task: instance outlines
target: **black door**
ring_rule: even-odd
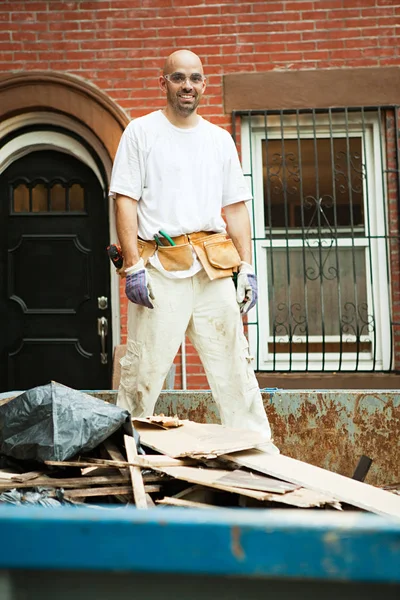
[[[0,177],[0,391],[23,390],[54,380],[77,389],[107,389],[110,383],[111,329],[109,265],[105,249],[108,242],[108,215],[106,199],[101,186],[93,171],[78,160],[66,154],[54,151],[36,151],[12,163]]]

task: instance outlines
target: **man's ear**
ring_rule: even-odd
[[[159,86],[161,90],[165,93],[166,93],[167,85],[167,83],[165,79],[162,75],[160,75],[159,80]]]

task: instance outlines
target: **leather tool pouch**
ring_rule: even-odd
[[[241,261],[239,254],[231,239],[227,238],[225,233],[218,233],[199,238],[190,240],[201,263],[207,274],[211,280],[232,276],[234,269],[240,265]]]
[[[140,257],[143,258],[144,264],[146,265],[148,261],[149,258],[154,255],[157,245],[155,242],[149,241],[145,241],[139,238],[138,237],[137,243]]]
[[[193,257],[192,248],[189,243],[185,243],[173,246],[158,246],[158,257],[163,267],[168,271],[182,271],[190,269],[193,263]]]
[[[193,263],[193,248],[208,277],[212,280],[232,276],[235,269],[240,265],[241,261],[240,257],[231,239],[227,238],[226,233],[195,232],[197,233],[173,239],[182,243],[178,243],[174,246],[157,246],[156,242],[138,239],[138,247],[140,256],[143,258],[145,265],[150,257],[152,257],[157,249],[159,261],[167,271],[182,271],[190,269]]]

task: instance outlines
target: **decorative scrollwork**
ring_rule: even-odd
[[[353,336],[358,340],[359,340],[361,336],[367,336],[375,331],[375,320],[374,316],[368,313],[368,307],[366,303],[360,303],[357,307],[354,303],[346,302],[344,306],[344,312],[342,315],[340,326],[341,334]]]
[[[303,203],[304,210],[308,210],[313,211],[308,220],[306,235],[311,235],[311,230],[316,228],[319,230],[314,234],[320,235],[319,231],[321,228],[328,229],[331,235],[333,235],[333,230],[324,209],[332,208],[334,204],[334,200],[333,196],[327,194],[317,198],[311,195],[305,196]]]
[[[274,337],[278,343],[286,341],[293,341],[293,339],[296,335],[300,337],[307,334],[308,330],[308,325],[307,316],[304,307],[302,307],[300,303],[293,303],[290,307],[284,303],[279,303],[276,308],[278,312],[275,316],[273,323],[273,333]]]
[[[336,158],[338,162],[335,163],[334,170],[335,181],[339,183],[337,189],[341,194],[345,194],[348,190],[353,193],[360,194],[362,193],[363,181],[366,177],[365,166],[362,162],[362,158],[360,154],[356,152],[352,154],[348,155],[348,153],[343,151],[336,152]],[[343,159],[344,166],[341,166],[341,159]]]
[[[296,155],[293,153],[288,153],[283,155],[278,153],[274,153],[270,163],[267,168],[267,176],[271,186],[271,194],[276,195],[281,195],[284,190],[288,194],[294,194],[298,193],[298,189],[297,185],[300,181],[299,168]]]
[[[333,280],[338,278],[338,268],[334,265],[326,265],[331,254],[331,250],[334,245],[334,239],[317,239],[315,240],[306,240],[306,245],[309,250],[309,256],[311,257],[315,264],[314,266],[310,265],[306,267],[305,272],[306,278],[311,281],[321,278],[328,280]],[[321,247],[324,252],[324,256],[320,250]]]

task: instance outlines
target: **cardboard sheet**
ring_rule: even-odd
[[[175,478],[213,488],[237,494],[263,502],[267,501],[274,502],[278,502],[297,507],[305,508],[308,507],[321,506],[325,504],[336,504],[334,499],[325,495],[316,493],[309,490],[295,489],[286,493],[278,493],[256,490],[246,489],[228,485],[222,483],[223,479],[229,472],[218,469],[204,469],[193,467],[168,467],[156,469]]]
[[[258,450],[252,450],[233,454],[224,457],[239,466],[244,466],[258,472],[282,479],[318,492],[329,495],[338,500],[378,514],[400,518],[400,497],[389,492],[335,473],[283,455],[270,455]]]
[[[225,454],[254,447],[264,442],[262,435],[252,431],[239,429],[230,429],[217,424],[202,424],[189,421],[184,421],[182,426],[171,429],[164,429],[144,419],[133,419],[133,424],[140,436],[142,444],[173,458],[189,457],[198,458],[212,458]]]
[[[172,417],[161,414],[159,415],[154,415],[149,417],[143,418],[137,418],[135,421],[145,423],[151,423],[159,426],[164,429],[179,427],[183,425],[187,421],[183,420],[180,420],[176,415]]]
[[[292,491],[300,487],[293,484],[276,479],[260,475],[250,472],[242,470],[237,470],[228,472],[218,480],[218,482],[225,485],[242,488],[263,491],[268,491],[281,494],[284,494],[289,491]]]
[[[228,471],[217,469],[203,469],[196,467],[164,467],[155,469],[167,474],[174,478],[179,479],[193,483],[211,487],[225,491],[236,493],[242,495],[262,501],[269,499],[270,493],[265,491],[253,490],[241,488],[221,483],[221,479],[229,473]]]

